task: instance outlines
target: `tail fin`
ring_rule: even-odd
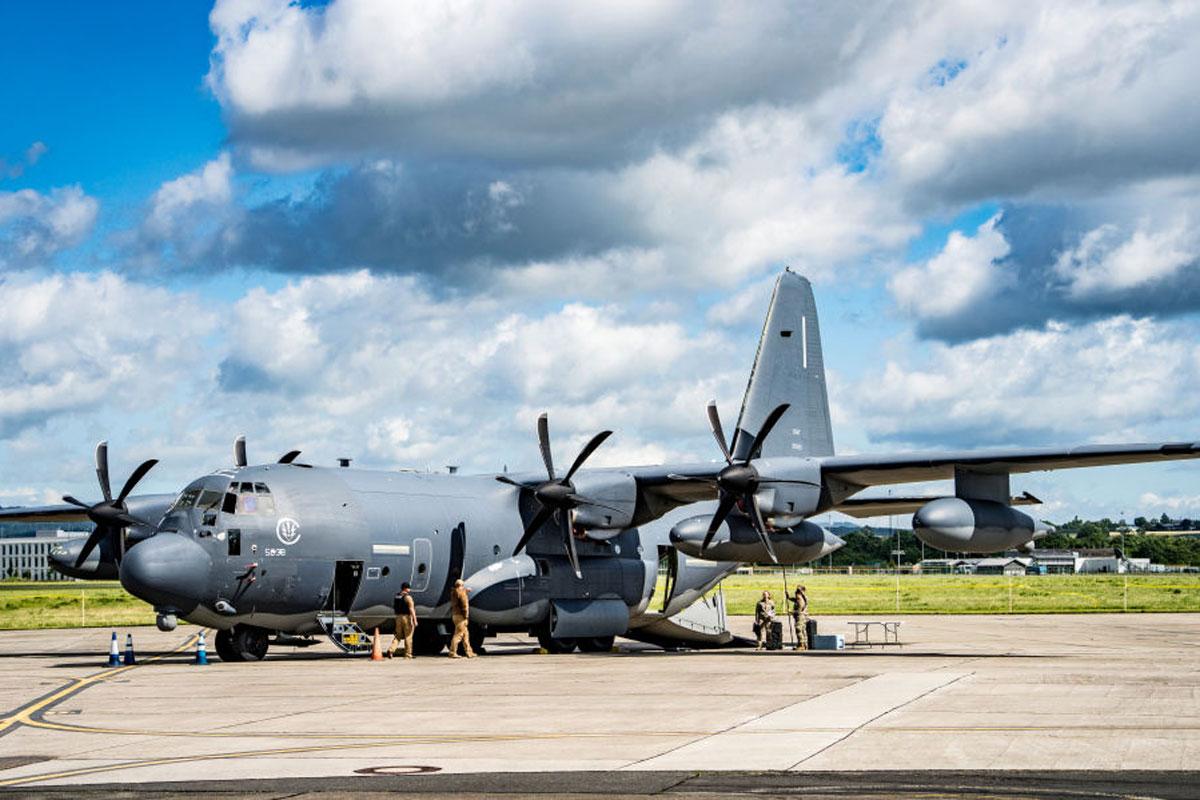
[[[831,456],[834,450],[816,305],[810,281],[788,270],[777,281],[760,340],[734,437],[734,458],[744,458],[756,433],[769,413],[780,404],[787,403],[791,405],[763,447],[763,457],[800,456]]]

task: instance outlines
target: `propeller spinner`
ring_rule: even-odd
[[[129,477],[115,499],[112,495],[109,474],[107,441],[101,441],[96,448],[96,472],[104,500],[94,504],[87,504],[69,495],[63,497],[63,501],[86,510],[87,516],[96,526],[84,544],[75,562],[75,567],[79,568],[97,545],[107,537],[114,542],[113,553],[119,553],[119,538],[122,530],[131,525],[151,526],[151,523],[130,514],[124,502],[140,480],[158,463],[157,459],[150,459],[139,465]]]
[[[577,579],[582,576],[572,528],[572,510],[582,505],[592,505],[612,510],[618,510],[577,494],[571,479],[589,457],[612,433],[609,429],[598,433],[584,446],[563,478],[556,477],[550,446],[547,414],[542,413],[536,422],[539,444],[548,479],[542,482],[522,483],[502,475],[496,476],[496,480],[531,492],[541,507],[524,529],[523,534],[514,551],[514,556],[525,548],[532,537],[553,514],[559,525],[564,547]]]

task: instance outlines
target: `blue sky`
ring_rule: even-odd
[[[1190,78],[1200,67],[1200,16],[1190,4],[1084,4],[1039,16],[953,4],[884,7],[872,21],[840,8],[803,16],[789,4],[571,9],[544,3],[482,4],[454,18],[419,3],[241,1],[228,3],[32,4],[7,6],[1,31],[0,132],[0,353],[11,366],[0,380],[0,503],[48,501],[64,492],[90,493],[90,448],[109,437],[116,463],[162,458],[146,488],[166,491],[226,460],[233,437],[244,432],[260,457],[300,446],[317,461],[348,454],[371,466],[532,466],[532,419],[548,408],[565,449],[600,427],[616,428],[606,464],[711,456],[701,410],[710,396],[735,413],[774,275],[787,264],[812,278],[817,289],[839,448],[853,452],[1198,438],[1200,266],[1200,122]],[[1200,515],[1195,467],[1174,465],[1034,475],[1013,484],[1043,497],[1047,518],[1144,512]]]

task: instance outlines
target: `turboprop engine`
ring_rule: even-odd
[[[1009,506],[993,501],[952,497],[945,497],[926,503],[915,513],[912,521],[915,535],[928,545],[946,551],[983,554],[1030,546],[1033,541],[1049,533],[1052,528]]]
[[[772,561],[771,555],[763,545],[749,518],[742,514],[729,514],[718,529],[713,540],[707,548],[702,547],[713,516],[705,515],[688,518],[675,525],[670,532],[671,542],[676,549],[689,556],[713,561],[767,563]],[[812,561],[833,552],[844,545],[844,541],[814,523],[802,520],[790,527],[769,530],[767,534],[779,563],[797,564]]]

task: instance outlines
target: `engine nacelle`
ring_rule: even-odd
[[[775,520],[775,527],[791,527],[816,510],[820,501],[821,489],[821,471],[819,463],[809,459],[780,457],[755,459],[752,463],[759,474],[761,482],[757,497],[760,509],[765,517]]]
[[[584,529],[589,538],[600,540],[609,539],[632,524],[637,498],[637,487],[635,479],[630,475],[623,473],[580,473],[573,480],[576,493],[604,504],[607,508],[594,505],[580,505],[573,511],[575,524]]]
[[[1004,504],[992,501],[951,497],[944,497],[926,503],[914,514],[912,522],[915,535],[926,544],[945,551],[982,554],[999,552],[1022,546],[1047,533],[1048,527],[1033,520],[1030,516]]]
[[[681,552],[692,557],[715,561],[762,563],[770,563],[771,559],[747,517],[739,513],[731,513],[718,529],[710,546],[706,550],[701,549],[712,515],[704,515],[685,519],[672,528],[670,535],[673,546]],[[844,545],[844,541],[814,523],[803,521],[791,527],[772,530],[768,535],[780,564],[806,563],[827,555]]]

